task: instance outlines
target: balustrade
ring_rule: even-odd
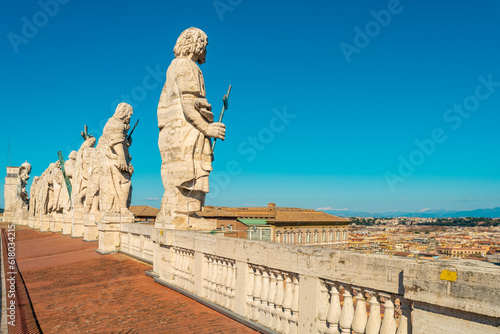
[[[194,251],[182,248],[174,247],[173,250],[173,263],[172,270],[173,284],[174,284],[186,290],[193,292],[194,290],[194,274],[193,270],[194,260]]]
[[[342,333],[367,334],[407,334],[408,330],[408,322],[410,318],[411,308],[410,303],[401,296],[390,293],[381,292],[354,286],[347,284],[325,280],[321,280],[318,307],[318,332],[323,334],[338,334]],[[367,305],[367,298],[369,298],[369,305]]]
[[[234,309],[235,301],[235,283],[236,269],[234,260],[224,258],[212,255],[205,254],[204,259],[207,269],[203,276],[203,288],[205,298],[219,305],[231,310]]]
[[[253,320],[280,333],[298,333],[298,309],[299,287],[299,275],[256,265],[249,264],[246,292],[247,294],[247,315]]]

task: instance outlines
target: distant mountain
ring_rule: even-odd
[[[341,210],[321,210],[330,214],[342,217],[367,217],[380,218],[403,217],[441,218],[471,217],[500,218],[500,206],[495,208],[487,209],[480,209],[468,211],[458,211],[439,209],[426,209],[416,212],[406,212],[394,211],[371,213],[359,211]]]

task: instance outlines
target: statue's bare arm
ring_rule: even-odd
[[[113,148],[118,157],[118,166],[117,164],[118,169],[122,170],[124,171],[128,169],[128,167],[125,155],[124,146],[123,147],[124,143],[123,142],[119,142],[113,146]]]
[[[182,97],[183,100],[182,105],[183,111],[186,118],[192,125],[206,136],[223,140],[225,139],[225,124],[216,122],[215,123],[211,123],[204,119],[200,112],[196,110],[194,106],[194,102],[196,97],[192,94],[188,94],[184,93]]]

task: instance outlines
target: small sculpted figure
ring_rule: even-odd
[[[17,194],[17,201],[18,201],[16,210],[23,210],[27,211],[29,206],[29,196],[26,189],[27,181],[29,180],[31,171],[31,166],[28,162],[24,162],[19,169],[19,182],[18,187],[16,192]]]
[[[131,215],[129,210],[131,191],[131,177],[134,170],[130,162],[129,148],[132,142],[127,136],[130,125],[130,120],[133,113],[132,107],[126,103],[120,103],[117,107],[115,113],[107,122],[104,128],[96,148],[99,159],[99,166],[98,170],[92,172],[92,177],[97,171],[99,174],[99,208],[100,212],[108,212],[128,214]]]
[[[158,143],[162,159],[161,172],[162,180],[165,191],[161,204],[161,210],[156,219],[157,223],[164,223],[173,224],[180,229],[188,228],[188,215],[194,217],[194,212],[199,211],[204,204],[205,196],[209,189],[208,178],[212,168],[211,138],[225,139],[225,124],[213,122],[214,116],[211,110],[211,106],[206,99],[205,85],[202,73],[197,64],[205,64],[208,42],[206,34],[198,28],[189,28],[180,35],[174,48],[175,58],[170,65],[167,71],[165,84],[163,88],[157,110],[158,124],[160,130]]]

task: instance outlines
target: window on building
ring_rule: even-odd
[[[333,231],[329,231],[329,242],[333,242],[334,238],[334,236]]]
[[[319,239],[319,235],[318,231],[315,231],[314,234],[314,243],[318,243]]]
[[[311,232],[307,231],[306,234],[306,243],[310,243],[311,241]]]
[[[283,235],[283,243],[286,243],[284,244],[288,243],[288,234],[286,231]]]
[[[343,233],[343,241],[346,241],[347,239],[347,233],[345,230]]]
[[[290,242],[292,245],[295,241],[295,233],[293,232],[291,233],[290,234]]]
[[[340,241],[340,233],[338,230],[336,233],[336,240],[337,242]]]
[[[302,233],[299,232],[297,235],[297,243],[300,244],[302,243]]]
[[[279,242],[277,243],[281,242],[281,233],[279,232],[277,232],[275,236],[275,242]]]
[[[322,231],[322,236],[321,240],[322,238],[322,243],[326,243],[326,238],[327,234],[326,231]]]

